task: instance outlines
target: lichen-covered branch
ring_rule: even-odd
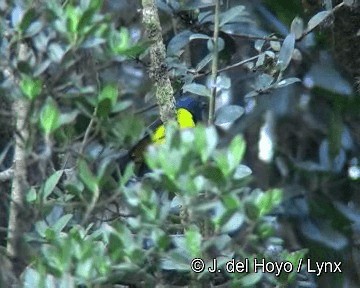
[[[163,44],[162,31],[157,8],[155,4],[155,0],[142,0],[143,14],[143,23],[148,37],[152,43],[150,47],[150,76],[154,81],[156,89],[156,96],[160,111],[160,115],[161,119],[164,123],[175,117],[175,99],[166,64],[166,52],[164,42]]]
[[[21,211],[24,206],[24,199],[27,186],[26,154],[25,145],[28,138],[27,116],[29,107],[29,102],[24,98],[20,98],[13,102],[13,111],[16,116],[16,128],[17,132],[15,135],[15,148],[13,170],[13,180],[11,190],[11,200],[9,214],[7,252],[11,257],[18,257],[20,241],[24,231],[23,230],[24,224],[20,216]]]

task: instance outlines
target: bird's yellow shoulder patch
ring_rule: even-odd
[[[186,128],[191,128],[195,127],[195,123],[192,115],[189,111],[184,108],[180,108],[178,109],[177,110],[177,121],[181,129]],[[156,128],[151,137],[152,142],[156,144],[159,144],[164,143],[165,139],[165,127],[163,124]]]
[[[195,123],[193,117],[193,116],[189,111],[184,108],[179,108],[177,111],[177,121],[179,125],[180,128],[191,128],[195,127]]]
[[[156,128],[154,132],[151,136],[151,138],[153,143],[160,144],[164,142],[165,138],[165,127],[162,123],[160,126]]]

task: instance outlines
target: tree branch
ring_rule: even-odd
[[[0,182],[4,182],[9,180],[13,178],[14,172],[15,171],[11,168],[5,170],[1,172],[0,173]]]
[[[160,111],[160,118],[165,123],[170,119],[174,118],[176,112],[175,109],[175,101],[174,94],[166,64],[166,50],[163,41],[158,11],[155,4],[155,0],[142,0],[143,11],[143,22],[147,34],[152,43],[150,47],[150,78],[152,78],[155,83],[156,91],[156,96]]]
[[[19,132],[15,134],[15,148],[13,170],[13,180],[11,190],[11,200],[9,212],[7,252],[10,255],[17,258],[19,253],[21,253],[19,247],[21,238],[24,231],[24,226],[19,215],[24,205],[25,192],[28,186],[27,182],[26,155],[25,145],[29,135],[27,124],[27,116],[29,108],[29,102],[24,98],[20,98],[13,102],[13,109],[14,113],[17,117],[16,124],[16,130]]]

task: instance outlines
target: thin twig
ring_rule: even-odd
[[[88,126],[87,127],[79,152],[80,155],[83,154],[84,149],[88,142],[93,125],[94,125],[97,112],[97,105],[94,109],[94,111]]]
[[[209,117],[208,122],[210,126],[214,123],[215,101],[217,89],[216,89],[218,69],[218,52],[219,54],[218,47],[219,23],[220,5],[219,0],[216,0],[215,5],[214,25],[213,42],[213,53],[212,66],[211,75],[212,81],[211,94],[209,106]]]

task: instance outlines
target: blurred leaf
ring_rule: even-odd
[[[232,123],[243,115],[245,109],[240,106],[236,105],[225,105],[227,106],[223,106],[216,111],[215,116],[215,125],[220,125],[230,123]]]
[[[118,90],[116,85],[106,85],[101,91],[98,98],[97,115],[101,117],[106,117],[111,111],[117,100],[118,94]]]
[[[11,23],[13,27],[15,27],[20,24],[23,18],[25,12],[24,11],[21,7],[20,5],[16,5],[12,11],[11,12]]]
[[[195,139],[195,143],[195,147],[197,151],[200,155],[203,163],[207,161],[210,156],[211,156],[215,149],[218,141],[218,139],[216,131],[214,127],[208,127],[206,128],[202,126],[197,126],[194,130]],[[186,140],[186,137],[190,137],[183,133],[182,135],[182,139]]]
[[[235,22],[240,22],[241,19],[244,18],[245,15],[247,15],[245,11],[245,6],[241,5],[239,5],[231,8],[220,14],[219,21],[219,26],[221,27],[226,24],[230,22],[232,22],[236,19],[237,21]]]
[[[237,212],[235,213],[230,213],[232,214],[230,218],[223,224],[221,226],[221,230],[220,228],[221,233],[230,233],[236,231],[240,229],[244,223],[245,218],[243,213]]]
[[[19,24],[19,28],[22,33],[26,32],[25,31],[30,25],[34,20],[36,17],[36,10],[35,8],[31,8],[26,11],[21,20],[21,23]]]
[[[111,112],[114,113],[118,113],[123,111],[129,108],[133,103],[132,101],[128,100],[123,100],[125,101],[120,101],[115,104]]]
[[[128,48],[121,51],[121,53],[119,50],[119,54],[132,58],[134,58],[138,57],[142,54],[149,48],[152,43],[151,41],[144,41],[142,42],[130,45],[129,46]]]
[[[106,42],[106,40],[102,38],[98,37],[92,37],[87,39],[82,43],[81,47],[86,49],[91,48],[97,47]]]
[[[185,1],[181,1],[181,9],[184,10],[192,10],[202,8],[210,7],[215,5],[215,1],[213,0],[183,0]]]
[[[273,51],[274,50],[276,52],[280,51],[281,47],[281,45],[279,41],[273,40],[274,41],[270,41],[270,45]]]
[[[46,60],[36,66],[36,70],[34,72],[34,76],[37,77],[44,73],[48,68],[50,66],[51,62],[49,59]]]
[[[239,165],[236,169],[233,177],[234,179],[239,180],[244,178],[252,174],[252,170],[247,166],[243,165]]]
[[[167,52],[168,56],[178,55],[179,56],[182,49],[188,44],[190,40],[190,36],[194,33],[189,30],[184,30],[174,36],[169,42],[167,48]]]
[[[207,97],[211,97],[211,94],[210,89],[209,89],[205,86],[201,84],[193,83],[189,84],[187,84],[183,86],[183,92],[189,92],[198,95]]]
[[[288,66],[291,60],[292,56],[295,46],[295,35],[291,33],[285,38],[285,39],[280,50],[277,65],[279,66],[280,70],[280,71],[284,71]]]
[[[60,233],[66,226],[71,219],[72,219],[73,215],[71,214],[65,214],[67,215],[63,215],[53,226],[52,224],[52,228],[56,234]]]
[[[228,176],[230,172],[230,168],[229,166],[227,153],[224,152],[226,151],[216,151],[216,153],[214,155],[214,159],[218,167],[221,171],[226,178]]]
[[[97,192],[98,188],[98,182],[96,178],[90,170],[87,164],[84,160],[80,160],[78,166],[79,167],[78,169],[80,178],[85,185],[90,191],[94,193]]]
[[[21,80],[20,83],[20,88],[23,93],[28,99],[32,101],[36,99],[40,94],[42,90],[42,81],[39,79],[33,79],[26,75],[23,75]]]
[[[75,7],[70,4],[69,4],[67,5],[66,6],[66,10],[65,10],[67,21],[66,26],[69,32],[73,34],[75,34],[78,32],[78,28],[79,22],[81,18],[81,13],[78,7]]]
[[[256,40],[254,44],[254,48],[259,52],[261,51],[265,43],[265,40]]]
[[[343,234],[336,230],[326,221],[316,223],[311,219],[306,219],[301,221],[299,227],[304,236],[307,238],[322,244],[327,247],[340,251],[345,248],[348,244],[348,239]]]
[[[210,53],[206,55],[197,65],[195,70],[198,72],[202,70],[204,68],[211,62],[212,58],[212,53]]]
[[[291,24],[291,28],[290,29],[291,33],[295,35],[295,39],[298,39],[303,35],[304,31],[304,25],[303,20],[299,17],[295,17]]]
[[[30,25],[25,31],[24,36],[27,37],[32,37],[39,33],[43,28],[44,26],[42,22],[40,21],[35,21],[30,24]]]
[[[332,12],[327,10],[328,11],[322,11],[314,15],[309,21],[307,27],[307,31],[313,30],[315,28],[325,20]]]
[[[55,43],[51,43],[48,48],[48,53],[49,57],[52,61],[56,63],[60,63],[62,60],[65,54],[65,52],[59,44]]]
[[[46,134],[48,135],[54,132],[60,125],[60,113],[56,103],[52,98],[48,98],[40,113],[40,122],[41,126],[45,133]]]
[[[238,284],[242,287],[254,287],[261,279],[263,275],[263,273],[259,272],[257,273],[253,273],[247,274],[243,277],[240,279]]]
[[[116,103],[118,95],[118,90],[116,85],[107,84],[103,89],[102,89],[99,95],[99,101],[106,99],[110,99],[110,100],[113,106]]]
[[[262,91],[267,89],[270,87],[274,80],[274,77],[268,74],[262,73],[264,74],[259,75],[256,80],[255,85],[256,90],[258,90]],[[248,96],[246,97],[250,97],[252,96]],[[251,95],[250,93],[249,95]]]
[[[222,51],[225,47],[225,43],[223,39],[222,38],[218,38],[218,52]],[[207,47],[210,52],[212,52],[214,49],[214,43],[212,39],[209,39],[207,42]]]
[[[27,193],[26,196],[26,200],[28,203],[32,203],[32,202],[36,201],[37,197],[37,195],[36,191],[34,187],[31,187]]]
[[[243,158],[245,151],[246,147],[244,139],[239,135],[236,135],[235,137],[230,144],[228,150],[228,161],[230,169],[233,170],[239,165]]]
[[[128,29],[122,27],[119,32],[115,31],[114,31],[108,36],[110,37],[109,42],[110,47],[113,52],[121,55],[123,52],[128,50],[130,46],[130,35]]]
[[[63,173],[63,170],[59,170],[52,174],[46,181],[43,188],[43,199],[44,201],[48,199],[46,198],[51,194],[58,183]]]
[[[59,120],[60,124],[60,125],[64,125],[69,124],[74,122],[76,118],[79,114],[79,111],[75,110],[74,111],[66,113],[61,113]]]
[[[197,227],[195,226],[191,226],[190,229],[186,230],[185,235],[186,246],[187,250],[192,258],[195,258],[201,256],[201,249],[202,237]]]
[[[189,38],[190,42],[192,40],[199,39],[208,40],[213,38],[205,34],[193,33],[195,34],[191,34]]]
[[[45,221],[41,220],[43,221],[39,221],[35,223],[35,229],[38,234],[42,237],[45,237],[46,231],[48,228],[48,226]]]
[[[297,78],[293,77],[295,78],[290,78],[284,79],[275,84],[274,83],[274,88],[280,88],[285,87],[292,84],[297,82],[301,82],[302,81],[298,78]]]
[[[260,216],[264,216],[270,212],[277,206],[281,203],[282,199],[282,190],[278,189],[272,189],[260,194],[259,195],[256,200],[256,204],[258,207],[260,211]]]

